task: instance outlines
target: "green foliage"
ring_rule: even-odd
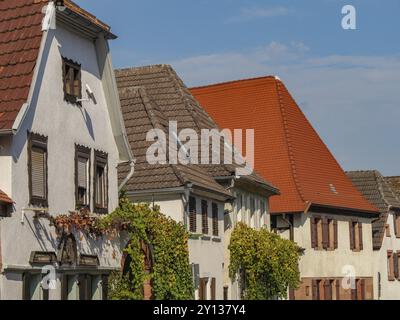
[[[127,198],[121,197],[119,208],[112,213],[98,220],[95,227],[100,230],[106,230],[107,233],[116,235],[119,231],[125,231],[129,234],[130,242],[125,251],[130,258],[130,266],[128,274],[114,273],[109,282],[109,293],[110,299],[119,300],[139,300],[143,298],[143,284],[147,276],[152,280],[153,298],[157,300],[177,300],[192,299],[194,295],[193,284],[189,262],[188,241],[188,234],[183,225],[162,214],[158,208],[152,209],[148,204],[132,204]],[[145,274],[144,258],[141,248],[141,240],[153,248],[154,263],[152,272],[148,275]]]
[[[239,274],[244,285],[243,299],[250,300],[266,300],[276,298],[286,298],[288,287],[297,288],[300,282],[300,277],[298,268],[299,254],[300,248],[293,242],[288,240],[282,239],[279,235],[272,233],[265,229],[255,230],[249,227],[244,224],[240,223],[232,233],[231,240],[229,247],[230,253],[230,263],[229,270],[231,279],[235,279]]]

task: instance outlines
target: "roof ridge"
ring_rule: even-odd
[[[283,98],[281,90],[281,85],[282,85],[281,81],[279,81],[275,79],[275,84],[277,92],[278,100],[280,111],[282,118],[283,125],[285,137],[287,141],[287,146],[289,159],[291,166],[292,176],[297,190],[299,195],[303,202],[306,202],[306,200],[298,180],[297,174],[296,165],[293,153],[291,139],[289,129],[287,124],[286,111],[283,102]]]
[[[194,89],[194,90],[198,89],[211,88],[213,87],[225,85],[239,83],[250,81],[266,79],[269,79],[278,80],[277,76],[273,75],[269,75],[265,76],[262,76],[246,78],[236,80],[219,82],[211,84],[204,85],[191,87],[190,89]]]

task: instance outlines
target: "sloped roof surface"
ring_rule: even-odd
[[[198,132],[202,129],[214,129],[218,128],[214,122],[191,95],[189,91],[171,67],[167,65],[157,65],[128,69],[116,70],[117,81],[120,93],[124,117],[129,137],[134,154],[138,156],[137,174],[147,181],[146,185],[141,185],[134,176],[127,185],[134,189],[163,188],[167,186],[172,187],[183,182],[172,181],[173,177],[171,166],[149,166],[144,158],[147,149],[150,144],[145,141],[146,134],[152,121],[158,122],[166,133],[169,121],[177,121],[178,127],[178,133],[181,129],[190,128]],[[222,187],[214,181],[215,177],[233,176],[236,167],[232,165],[211,165],[205,165],[173,166],[180,174],[185,176],[187,180],[197,184],[202,180],[209,188]],[[133,90],[144,93],[147,97],[147,109],[152,106],[153,114],[144,112],[143,102],[138,103],[131,99],[125,100],[126,90]],[[247,179],[278,192],[275,188],[271,186],[261,177],[254,173]],[[166,177],[156,174],[159,170],[169,171]],[[127,173],[121,168],[121,179]],[[154,174],[146,174],[149,169]],[[145,121],[149,125],[144,125]]]
[[[303,212],[311,202],[315,205],[326,206],[350,210],[376,213],[377,209],[365,199],[353,185],[317,133],[306,118],[282,82],[274,76],[264,77],[230,82],[190,89],[194,96],[221,128],[228,128],[255,129],[255,168],[262,176],[280,189],[281,196],[271,198],[271,213]]]
[[[38,56],[42,35],[41,28],[41,24],[43,16],[42,9],[46,4],[48,0],[1,0],[0,3],[0,130],[10,130],[23,104],[27,101],[35,66]]]
[[[385,231],[385,227],[387,223],[390,207],[396,207],[400,211],[400,201],[395,194],[392,189],[380,172],[371,170],[372,171],[353,171],[347,172],[348,177],[352,180],[353,183],[364,196],[367,199],[379,209],[380,213],[379,220],[373,222],[373,243],[374,249],[378,249],[381,247]]]
[[[0,191],[0,204],[3,203],[7,204],[11,204],[13,203],[12,199],[1,190]]]

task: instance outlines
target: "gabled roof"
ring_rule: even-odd
[[[390,177],[386,177],[385,179],[397,196],[400,200],[400,176],[394,176]]]
[[[134,153],[138,160],[135,169],[135,174],[127,186],[128,190],[147,189],[159,189],[181,185],[188,181],[219,192],[223,189],[215,180],[216,178],[233,177],[236,167],[232,165],[196,165],[184,166],[180,165],[168,166],[149,165],[144,158],[147,148],[151,145],[145,141],[147,130],[157,125],[167,132],[168,121],[177,121],[178,127],[178,133],[181,129],[188,128],[193,129],[199,133],[201,129],[217,129],[218,127],[193,97],[182,81],[171,67],[167,65],[156,65],[129,69],[116,70],[116,74],[124,117],[128,135]],[[258,175],[254,173],[250,176],[245,178],[262,189],[268,189],[271,194],[279,191]],[[179,177],[184,176],[183,182]],[[125,173],[123,168],[120,173]]]
[[[380,218],[373,223],[373,243],[374,249],[380,249],[385,232],[385,225],[386,225],[390,210],[393,209],[400,211],[400,201],[396,196],[389,184],[385,180],[385,178],[381,175],[379,171],[372,170],[370,171],[354,171],[346,172],[348,176],[352,181],[353,183],[364,196],[367,199],[380,210]]]
[[[13,200],[6,194],[1,190],[0,191],[0,204],[13,204]]]
[[[33,80],[36,63],[38,59],[42,37],[42,21],[44,16],[43,9],[49,0],[0,0],[0,133],[10,133],[14,123],[23,105],[27,102],[31,85]],[[104,31],[110,39],[116,37],[110,33],[110,28],[105,24],[69,0],[63,1],[67,10],[59,13],[61,19],[72,18],[80,18],[84,23],[85,27],[96,26],[92,31],[97,32]],[[79,30],[83,31],[83,27],[79,26]]]
[[[192,93],[200,103],[221,128],[228,128],[255,129],[255,168],[261,175],[279,188],[282,196],[271,198],[271,213],[305,212],[312,204],[316,207],[325,207],[353,212],[372,213],[377,213],[377,209],[366,200],[352,184],[342,169],[300,109],[284,85],[276,76],[265,77],[229,82],[191,89]]]

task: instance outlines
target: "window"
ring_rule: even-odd
[[[75,183],[76,205],[77,209],[86,208],[90,209],[90,196],[89,192],[90,180],[90,157],[91,151],[87,148],[79,146],[76,146],[75,151]]]
[[[223,289],[223,300],[227,301],[229,297],[229,288],[228,286],[224,286]]]
[[[48,198],[47,175],[47,137],[42,136],[35,134],[30,134],[29,142],[28,147],[28,162],[29,182],[30,204],[32,205],[46,207],[48,206]]]
[[[260,200],[260,227],[263,227],[267,225],[266,202],[265,200]]]
[[[349,222],[350,236],[350,246],[351,250],[355,251],[359,251],[363,250],[363,240],[362,227],[362,223],[361,223],[357,221],[351,221]]]
[[[71,60],[63,58],[63,77],[64,95],[64,99],[71,103],[78,103],[77,100],[83,98],[81,93],[82,89],[81,80],[81,66]]]
[[[194,197],[190,197],[189,200],[189,231],[193,233],[196,233],[197,231],[197,221],[196,202],[196,198]]]
[[[390,281],[394,281],[395,279],[395,268],[394,255],[393,251],[388,251],[387,254],[387,264],[388,280]]]
[[[397,238],[400,238],[400,214],[393,214],[394,222],[394,231]]]
[[[212,206],[212,214],[213,232],[213,236],[219,236],[219,227],[218,210],[218,205],[215,203],[213,203]]]
[[[386,223],[385,228],[386,237],[391,237],[390,229],[390,225],[388,223],[387,225]]]
[[[8,205],[2,204],[0,202],[0,217],[4,217],[8,216],[9,211],[9,207]]]
[[[365,279],[356,279],[356,288],[351,290],[351,300],[365,300],[366,298],[366,294]]]
[[[107,164],[108,160],[108,155],[99,151],[95,151],[95,162],[94,169],[95,167],[94,188],[94,207],[95,205],[94,211],[97,213],[108,213],[108,168]]]
[[[205,300],[209,299],[207,297],[208,278],[200,278],[199,285],[199,300]]]
[[[78,275],[63,275],[61,280],[62,300],[107,300],[107,296],[108,276],[103,275],[76,274]]]
[[[250,197],[250,214],[248,224],[251,227],[256,227],[255,224],[255,220],[256,206],[255,199],[254,197]]]
[[[320,300],[321,298],[321,291],[320,293],[321,285],[322,281],[321,280],[313,279],[312,282],[312,300]]]
[[[236,201],[237,205],[236,212],[237,210],[237,219],[238,221],[242,221],[241,212],[242,214],[243,205],[242,196],[243,195],[239,194],[238,193]]]
[[[202,233],[204,234],[208,234],[208,203],[206,200],[202,200],[201,204],[202,216]]]
[[[338,248],[338,225],[337,220],[331,219],[330,218],[312,217],[311,220],[311,232],[312,248],[319,250],[334,250]]]
[[[43,281],[42,283],[43,278],[42,274],[38,273],[39,274],[24,273],[23,276],[23,300],[49,300],[49,290],[43,288]]]

